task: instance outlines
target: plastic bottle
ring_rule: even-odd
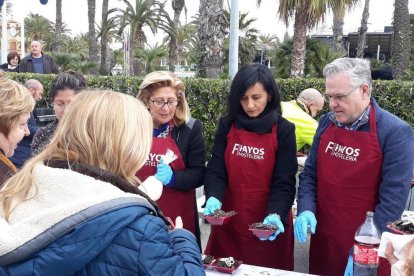
[[[378,271],[379,261],[378,250],[380,242],[380,233],[374,222],[373,217],[375,213],[368,211],[366,217],[365,221],[357,230],[355,236],[353,258],[353,276],[376,276]]]

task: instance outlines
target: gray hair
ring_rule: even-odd
[[[302,99],[307,105],[310,102],[317,102],[321,100],[322,99],[323,101],[323,97],[321,94],[317,89],[313,88],[309,88],[304,90],[299,94],[298,99]]]
[[[351,58],[346,57],[342,58],[339,58],[328,64],[324,67],[323,72],[324,77],[326,78],[339,73],[346,73],[350,78],[352,87],[356,88],[364,84],[368,85],[369,92],[371,93],[372,89],[372,80],[371,73],[370,64],[369,60],[362,59],[358,58]]]
[[[40,87],[44,88],[43,87],[42,83],[35,79],[31,79],[27,80],[24,84],[24,85],[27,89]]]

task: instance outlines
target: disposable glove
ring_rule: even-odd
[[[162,159],[161,159],[157,166],[157,170],[155,175],[154,175],[157,179],[163,183],[163,185],[168,185],[170,182],[173,175],[173,172],[170,166],[166,164],[163,163]]]
[[[280,233],[284,233],[284,228],[283,224],[280,219],[280,216],[276,214],[270,214],[263,220],[263,224],[273,225],[277,227],[278,229],[278,230],[267,238],[260,238],[260,240],[268,240],[272,241],[276,239],[276,236]]]
[[[352,255],[349,255],[348,260],[345,271],[344,276],[353,276],[353,259]]]
[[[316,228],[317,222],[315,216],[313,212],[307,210],[301,213],[300,214],[296,219],[294,226],[294,231],[295,239],[301,243],[302,243],[306,242],[307,238],[307,229],[309,224],[312,235],[313,233],[314,235]]]
[[[221,208],[221,202],[217,199],[215,197],[211,197],[207,200],[206,205],[204,211],[204,215],[211,215],[216,210]]]

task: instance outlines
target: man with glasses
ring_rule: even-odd
[[[30,134],[26,136],[18,143],[17,147],[14,152],[14,155],[10,159],[17,168],[21,168],[25,161],[31,157],[31,145],[33,138],[36,133],[38,129],[36,122],[36,116],[34,110],[30,115],[28,122],[28,127]],[[42,83],[35,79],[29,79],[23,84],[28,89],[32,96],[36,103],[42,99],[44,89]]]
[[[340,58],[327,65],[323,72],[326,79],[326,96],[329,101],[331,112],[322,116],[304,169],[300,176],[298,196],[298,216],[294,226],[295,238],[302,243],[307,240],[307,227],[310,226],[312,237],[310,250],[309,273],[321,275],[344,275],[352,275],[352,248],[356,230],[363,222],[367,211],[375,211],[374,221],[381,232],[385,231],[387,222],[399,219],[406,204],[411,182],[414,159],[414,132],[410,126],[394,115],[382,109],[371,96],[372,86],[371,74],[369,61],[350,58]],[[379,275],[390,275],[389,266],[385,259],[380,259]]]
[[[309,88],[302,91],[296,99],[288,102],[281,102],[282,112],[282,116],[291,122],[295,124],[295,132],[296,138],[297,150],[301,149],[305,144],[311,145],[318,125],[318,122],[314,119],[319,112],[323,109],[324,105],[324,99],[320,92],[313,88]]]

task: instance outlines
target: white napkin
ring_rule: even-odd
[[[166,154],[163,156],[162,157],[163,162],[168,165],[169,164],[178,158],[175,154],[171,149],[167,149]]]
[[[379,256],[385,258],[385,254],[384,256],[386,246],[389,240],[392,244],[394,249],[394,255],[397,259],[401,259],[402,257],[402,250],[407,243],[414,239],[414,235],[405,235],[395,234],[388,232],[383,232],[381,238],[381,240],[378,252]]]

